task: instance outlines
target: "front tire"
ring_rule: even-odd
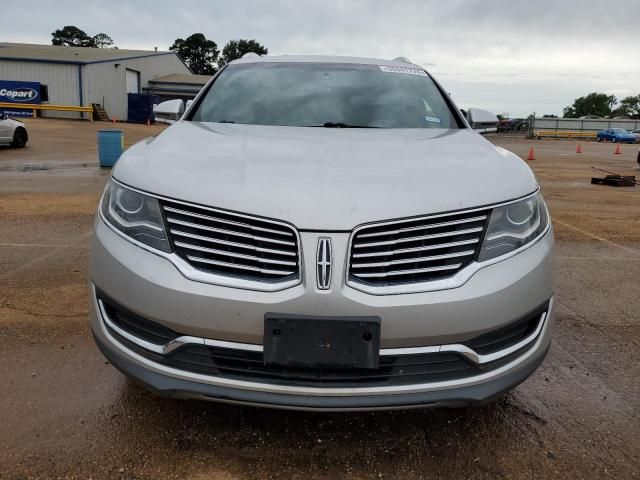
[[[602,137],[597,137],[597,140],[600,144],[603,140]]]
[[[613,143],[617,143],[617,139],[615,136],[612,140]]]
[[[26,130],[23,128],[17,128],[14,133],[13,140],[10,145],[16,148],[24,148],[28,140],[28,136]]]

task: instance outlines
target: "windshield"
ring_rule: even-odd
[[[223,70],[200,102],[190,119],[195,121],[263,125],[310,127],[413,128],[458,128],[458,124],[444,98],[430,77],[419,68],[353,64],[289,63],[264,63],[231,65]]]
[[[616,128],[612,129],[612,132],[615,133],[621,134],[628,133],[627,130],[620,128]]]

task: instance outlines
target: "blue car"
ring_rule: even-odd
[[[608,129],[602,130],[597,133],[597,138],[598,142],[607,141],[611,141],[615,143],[620,142],[626,142],[633,143],[635,142],[635,138],[634,134],[624,129],[620,128],[612,128]]]

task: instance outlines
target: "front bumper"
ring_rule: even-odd
[[[515,369],[488,382],[448,389],[409,393],[364,395],[355,393],[350,395],[330,396],[294,395],[216,385],[170,376],[142,366],[94,332],[94,337],[99,348],[103,354],[117,369],[143,387],[157,394],[174,398],[206,400],[283,409],[320,411],[344,411],[377,410],[446,406],[451,407],[474,405],[485,403],[512,389],[531,375],[543,361],[549,348],[549,343],[542,344],[528,360]]]
[[[98,218],[92,247],[91,268],[91,305],[92,327],[96,341],[105,355],[116,367],[152,390],[179,397],[214,399],[289,408],[330,409],[396,408],[417,405],[477,403],[490,399],[522,382],[542,362],[550,343],[554,312],[550,309],[537,338],[519,352],[518,357],[495,369],[470,378],[407,385],[337,388],[286,385],[255,381],[246,381],[184,371],[159,364],[134,351],[114,337],[105,326],[95,295],[95,287],[128,309],[184,335],[260,346],[262,342],[263,320],[266,312],[324,316],[379,316],[382,320],[381,348],[386,349],[408,349],[425,346],[458,344],[509,324],[553,297],[554,274],[553,259],[553,234],[549,232],[537,242],[517,255],[479,270],[463,285],[455,289],[400,295],[377,296],[358,291],[346,285],[339,273],[345,262],[349,234],[331,234],[334,246],[335,278],[331,290],[319,291],[315,288],[315,268],[313,255],[304,255],[306,245],[312,249],[321,233],[301,232],[303,271],[305,275],[301,284],[278,292],[256,292],[208,284],[187,279],[166,259],[140,248],[118,235]]]

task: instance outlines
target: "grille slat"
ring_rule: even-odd
[[[455,270],[459,268],[462,264],[455,264],[453,265],[449,265],[437,267],[429,267],[425,268],[404,270],[383,272],[371,273],[358,273],[357,275],[363,278],[386,277],[390,276],[405,275],[420,273],[424,273],[441,271],[446,270]]]
[[[370,225],[356,230],[352,238],[349,265],[349,278],[367,285],[382,286],[426,282],[450,277],[472,262],[478,252],[490,213],[489,209],[481,211],[460,212],[430,217],[407,219]]]
[[[239,222],[230,220],[217,218],[209,215],[191,212],[185,210],[167,206],[165,206],[165,211],[179,214],[205,220],[227,224],[248,229],[254,231],[258,231],[277,234],[278,235],[285,235],[290,237],[294,237],[293,232],[287,232],[251,225],[243,222]]]
[[[420,252],[452,247],[471,245],[479,242],[479,238],[476,238],[457,242],[451,242],[440,244],[423,246],[419,247],[404,249],[397,249],[392,252],[386,251],[362,253],[353,253],[353,258],[362,258],[382,256],[400,255],[400,254]]]
[[[210,253],[220,255],[225,255],[232,256],[235,258],[278,265],[291,266],[295,267],[298,262],[267,258],[244,254],[205,247],[193,245],[175,240],[174,245],[180,247],[191,250]]]
[[[478,227],[469,229],[451,232],[446,232],[412,237],[402,238],[391,240],[374,242],[362,243],[356,246],[356,248],[364,248],[377,246],[394,245],[400,243],[412,242],[425,240],[429,240],[447,237],[455,235],[469,234],[474,233],[482,232],[483,228],[481,227]]]
[[[282,251],[274,249],[260,247],[256,247],[249,245],[217,239],[189,233],[174,229],[170,229],[170,233],[174,235],[211,243],[215,243],[236,248],[242,248],[258,252],[267,253],[271,253],[279,255],[297,257],[297,251]]]
[[[385,231],[361,234],[359,238],[367,238],[376,236],[389,235],[400,233],[416,231],[423,230],[425,226],[413,226],[389,231]],[[461,224],[486,220],[486,215],[475,217],[431,224],[428,228],[437,228]]]
[[[191,260],[192,262],[209,264],[221,267],[237,268],[239,269],[262,273],[268,275],[278,275],[287,276],[295,273],[295,270],[283,270],[263,269],[255,267],[244,265],[212,260],[204,258],[187,255],[187,259]]]
[[[176,224],[199,230],[204,230],[210,232],[218,233],[224,235],[234,236],[264,242],[266,242],[289,246],[295,246],[295,241],[288,241],[249,234],[241,232],[231,231],[231,230],[213,227],[206,225],[198,224],[169,217],[167,217],[168,223]]]
[[[299,276],[300,266],[298,236],[294,228],[284,223],[216,209],[164,200],[162,205],[175,253],[198,270],[210,273],[243,279],[270,283],[289,282]]]
[[[383,262],[362,263],[354,262],[351,264],[352,268],[384,267],[388,266],[399,265],[410,263],[416,263],[429,262],[451,258],[457,258],[476,254],[474,250],[468,250],[460,252],[415,258],[402,259]]]

